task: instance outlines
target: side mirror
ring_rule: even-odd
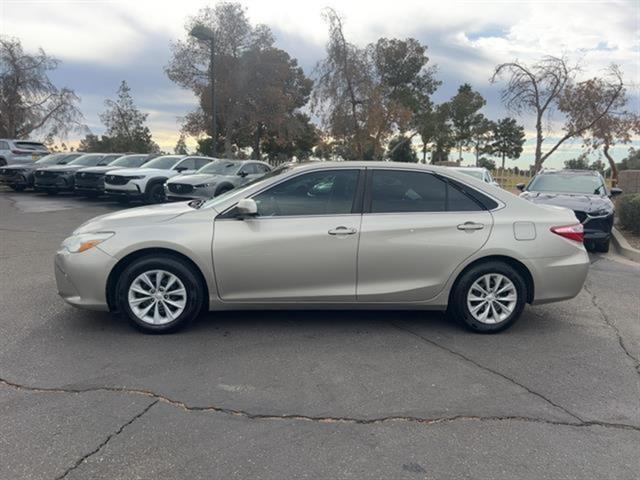
[[[246,198],[239,201],[236,206],[236,209],[240,217],[246,217],[253,216],[257,215],[258,211],[256,202],[252,199]]]
[[[246,177],[248,175],[247,172],[243,171],[240,171],[238,174],[238,176],[242,177]]]
[[[516,183],[516,188],[521,191],[524,191],[525,187],[525,183],[518,183],[517,185]]]
[[[614,197],[622,194],[623,192],[623,190],[619,188],[615,187],[611,188],[610,191],[609,196]]]
[[[178,167],[174,170],[181,173],[187,170],[187,167]]]

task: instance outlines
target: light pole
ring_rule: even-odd
[[[190,32],[190,35],[199,40],[208,43],[210,47],[210,72],[211,94],[211,104],[212,120],[211,124],[212,132],[212,156],[215,157],[217,152],[217,140],[216,117],[215,86],[214,64],[215,54],[215,36],[214,31],[210,28],[200,24],[194,26]]]

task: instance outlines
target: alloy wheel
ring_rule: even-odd
[[[187,299],[187,293],[183,283],[176,275],[164,270],[151,270],[138,275],[129,286],[128,295],[128,303],[131,310],[139,320],[151,325],[163,325],[171,322],[180,316],[186,307]]]
[[[512,313],[516,306],[518,298],[518,294],[515,286],[511,280],[504,275],[495,273],[489,273],[481,276],[473,283],[467,294],[467,307],[472,316],[479,322],[486,324],[497,324],[506,320]]]

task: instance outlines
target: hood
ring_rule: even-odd
[[[39,166],[34,163],[25,163],[23,164],[13,164],[0,167],[0,170],[11,171],[25,171],[34,170],[38,168],[47,168],[56,165],[48,165],[50,166],[43,165]]]
[[[589,213],[605,210],[613,210],[613,204],[609,198],[597,195],[581,194],[556,193],[546,192],[523,192],[519,197],[541,205],[550,205],[564,207],[576,211],[583,211]]]
[[[196,185],[204,183],[215,183],[221,180],[222,175],[204,174],[187,174],[185,175],[178,175],[172,178],[169,182],[172,183],[178,183],[192,185]]]
[[[173,170],[150,168],[121,168],[108,172],[114,175],[130,176],[141,175],[148,176],[152,176],[157,175],[166,177],[174,175],[176,172]]]
[[[127,209],[116,212],[96,217],[86,222],[74,231],[74,234],[101,231],[109,231],[124,227],[133,226],[143,226],[158,223],[172,219],[185,213],[194,211],[194,209],[187,204],[190,202],[180,202],[176,203],[163,204]]]
[[[54,165],[56,166],[45,167],[48,171],[52,171],[64,173],[67,172],[74,172],[83,168],[87,168],[86,166],[78,165]]]
[[[94,173],[104,173],[117,169],[122,168],[120,167],[113,167],[106,165],[108,166],[87,167],[83,168],[80,170],[81,172]]]

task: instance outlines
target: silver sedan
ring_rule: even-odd
[[[183,200],[199,198],[209,199],[227,192],[237,187],[261,177],[272,170],[267,163],[256,161],[226,160],[222,159],[207,165],[194,173],[176,176],[168,180],[165,184],[165,196],[170,200]]]
[[[527,304],[539,304],[573,298],[581,289],[590,264],[582,242],[583,229],[571,210],[534,204],[461,173],[432,166],[383,162],[323,162],[278,168],[261,179],[208,201],[170,204],[130,209],[95,218],[80,226],[62,245],[55,258],[55,271],[59,294],[70,304],[87,309],[119,311],[142,331],[158,333],[174,331],[195,318],[203,310],[312,308],[445,310],[475,332],[496,332],[514,324]]]

